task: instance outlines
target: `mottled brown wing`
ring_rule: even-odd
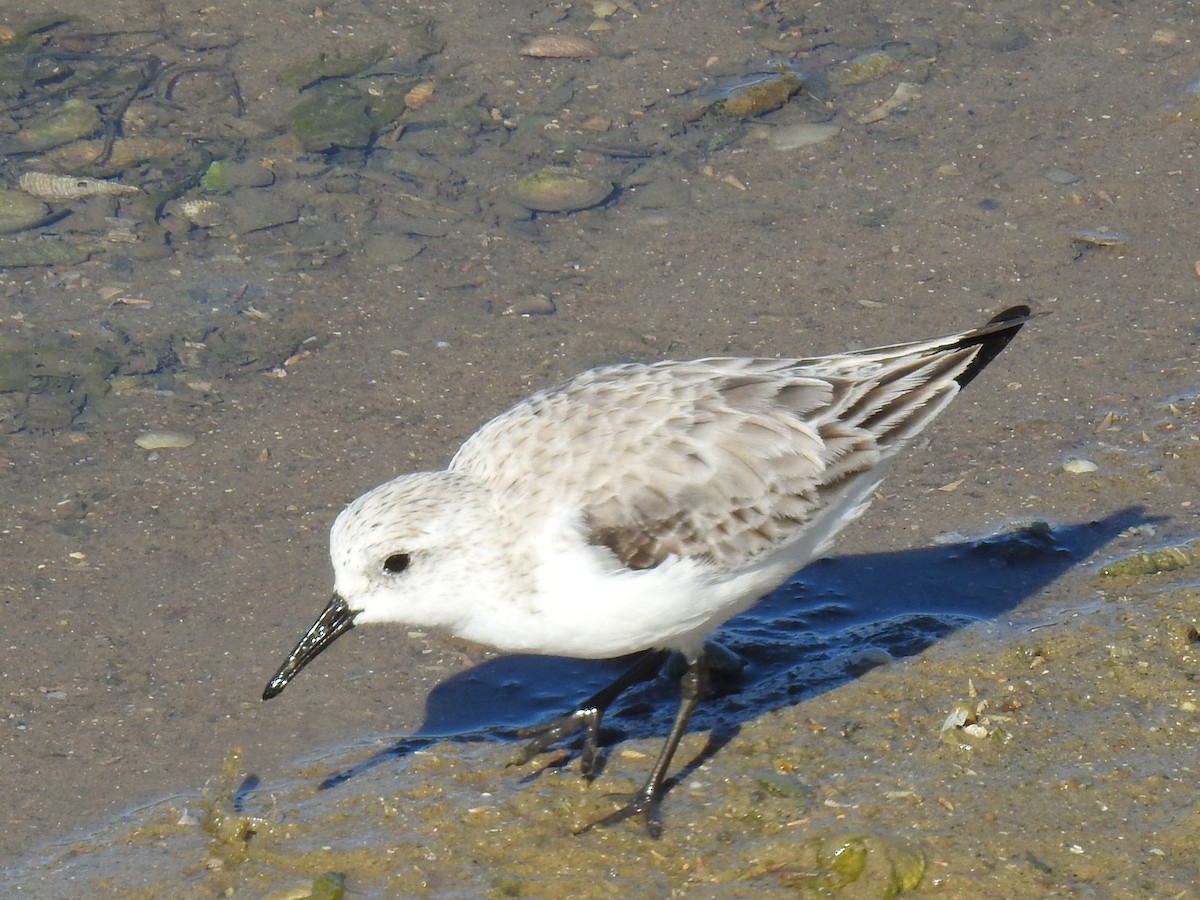
[[[710,560],[719,564],[742,564],[769,549],[798,538],[812,518],[851,480],[866,476],[919,432],[980,369],[979,358],[995,356],[1025,320],[1012,315],[972,332],[928,341],[807,360],[717,359],[610,367],[586,372],[560,386],[535,395],[481,428],[463,447],[450,465],[480,477],[504,506],[506,496],[514,501],[502,514],[532,507],[549,516],[577,510],[592,542],[608,547],[629,568],[649,568],[671,555]],[[556,461],[547,473],[546,458]]]

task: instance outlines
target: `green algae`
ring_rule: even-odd
[[[1191,568],[1200,564],[1200,538],[1183,544],[1134,553],[1101,567],[1100,574],[1105,577],[1116,578],[1150,576]]]

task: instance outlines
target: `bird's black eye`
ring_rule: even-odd
[[[403,553],[397,553],[388,556],[383,563],[383,567],[384,571],[390,574],[398,574],[404,571],[408,567],[410,560],[410,555]]]

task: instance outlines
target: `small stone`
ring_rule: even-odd
[[[501,314],[508,316],[529,317],[553,315],[557,311],[557,307],[553,299],[545,294],[538,293],[524,297],[503,310]]]
[[[1077,174],[1061,168],[1055,167],[1051,167],[1043,172],[1043,177],[1055,184],[1061,186],[1069,186],[1082,182],[1083,178]]]
[[[147,431],[139,434],[134,440],[135,444],[143,450],[153,450],[173,448],[184,448],[192,446],[196,440],[195,436],[187,433],[167,431]]]
[[[548,166],[521,178],[510,187],[509,194],[518,203],[529,210],[544,212],[570,212],[586,209],[601,203],[613,193],[614,186],[611,182],[571,168],[556,166]]]
[[[425,249],[426,242],[406,234],[391,233],[393,234],[372,234],[364,238],[362,245],[362,256],[374,265],[381,266],[398,266],[413,259]]]
[[[1085,474],[1094,472],[1098,470],[1098,465],[1090,460],[1080,459],[1072,459],[1063,464],[1063,471],[1073,474]]]
[[[867,647],[851,655],[846,663],[847,670],[855,676],[859,676],[872,669],[892,663],[894,659],[887,650],[877,647]]]
[[[275,180],[275,175],[271,170],[256,160],[249,160],[240,162],[224,162],[221,171],[226,187],[231,190],[241,187],[258,188],[270,186]]]
[[[840,127],[829,123],[801,123],[777,128],[771,132],[769,140],[772,147],[777,150],[793,150],[817,144],[836,136],[840,131]]]
[[[15,233],[29,229],[46,220],[49,211],[47,206],[38,200],[19,192],[0,189],[0,234]]]

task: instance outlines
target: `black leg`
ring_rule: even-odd
[[[627,805],[608,815],[577,830],[577,834],[585,832],[596,826],[610,826],[638,814],[643,816],[648,833],[654,838],[661,837],[660,805],[664,782],[672,760],[691,716],[707,687],[708,681],[708,665],[703,652],[687,669],[681,679],[681,699],[671,729],[644,785]]]
[[[599,749],[599,731],[601,720],[608,707],[629,687],[652,678],[660,668],[668,655],[668,651],[650,650],[641,654],[630,668],[614,681],[582,702],[571,712],[535,726],[518,729],[516,735],[523,738],[533,738],[510,759],[510,765],[520,765],[529,761],[553,744],[581,729],[585,731],[581,759],[581,771],[588,778],[595,770]]]

